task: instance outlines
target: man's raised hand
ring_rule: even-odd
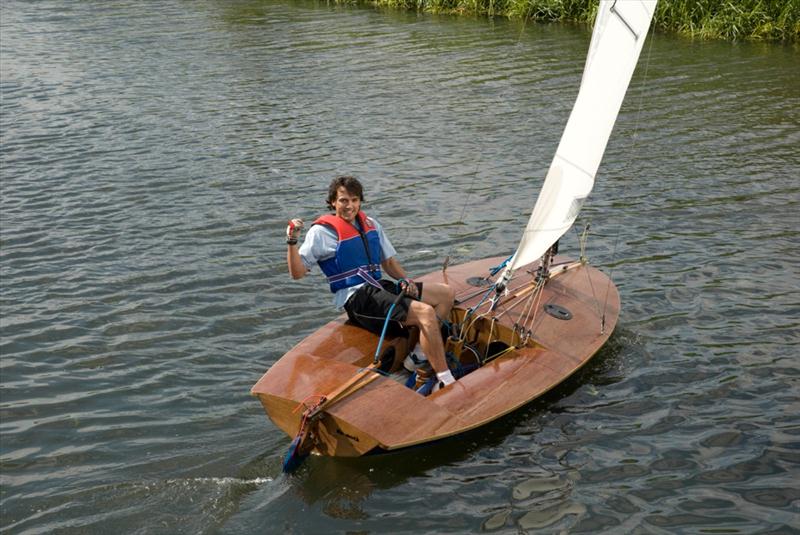
[[[298,218],[293,219],[289,220],[286,231],[287,242],[296,242],[301,233],[302,229],[304,228],[304,224],[303,220]]]

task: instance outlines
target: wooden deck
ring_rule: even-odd
[[[324,411],[315,430],[315,447],[320,454],[340,456],[359,456],[376,449],[393,450],[447,437],[481,426],[530,402],[556,386],[586,364],[608,339],[617,322],[620,305],[617,289],[607,276],[591,266],[581,265],[559,272],[570,260],[556,256],[551,276],[534,308],[533,335],[525,346],[492,360],[448,387],[425,397],[387,377],[380,377],[359,388]],[[344,314],[308,336],[276,362],[252,389],[273,422],[292,438],[297,434],[305,403],[334,391],[371,363],[378,341],[377,336],[347,322]],[[535,264],[519,270],[509,286],[509,294],[491,315],[476,322],[468,336],[485,349],[485,339],[489,331],[504,342],[519,344],[519,335],[514,329],[526,307],[524,292],[533,281]],[[492,258],[447,268],[446,280],[456,291],[457,298],[471,297],[458,305],[458,315],[479,302],[482,296],[476,287],[465,282],[471,277],[483,276],[504,258]],[[394,368],[399,368],[408,350],[406,338],[388,338],[382,351],[393,347],[396,354]],[[571,319],[559,319],[543,311],[545,304],[557,305],[571,312]],[[421,281],[443,281],[443,272],[436,272],[417,279]],[[477,311],[487,312],[488,304]]]

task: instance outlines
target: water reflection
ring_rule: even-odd
[[[363,502],[376,490],[398,487],[412,479],[425,478],[432,469],[450,464],[454,465],[469,458],[475,450],[483,447],[499,445],[505,438],[502,432],[480,430],[468,433],[458,438],[446,439],[427,446],[408,448],[400,451],[349,459],[312,456],[307,459],[305,465],[291,481],[293,489],[309,506],[321,501],[325,513],[337,518],[364,518],[368,516],[362,509]]]

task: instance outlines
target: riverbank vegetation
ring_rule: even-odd
[[[756,40],[800,43],[800,0],[660,0],[654,19],[657,28],[699,38],[718,38],[732,40]],[[367,0],[367,2],[380,7],[394,7],[433,13],[451,13],[506,17],[514,19],[548,21],[567,21],[591,24],[597,11],[597,2],[586,0]],[[343,3],[348,3],[352,0],[338,0]]]

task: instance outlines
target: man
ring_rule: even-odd
[[[301,219],[292,219],[287,228],[287,261],[290,274],[294,280],[304,277],[316,262],[328,278],[337,309],[344,308],[351,321],[377,334],[381,333],[387,316],[391,309],[390,332],[395,332],[404,325],[419,327],[421,348],[437,375],[439,389],[456,381],[446,364],[445,351],[441,336],[439,319],[447,319],[454,302],[454,292],[447,284],[439,283],[416,283],[408,277],[396,257],[396,252],[378,221],[365,215],[361,210],[363,199],[363,187],[355,177],[339,175],[330,182],[327,200],[328,206],[333,213],[319,217],[308,231],[301,247],[296,244],[304,224]],[[381,270],[398,281],[398,285],[386,280],[381,280]],[[401,290],[405,295],[391,308]]]

